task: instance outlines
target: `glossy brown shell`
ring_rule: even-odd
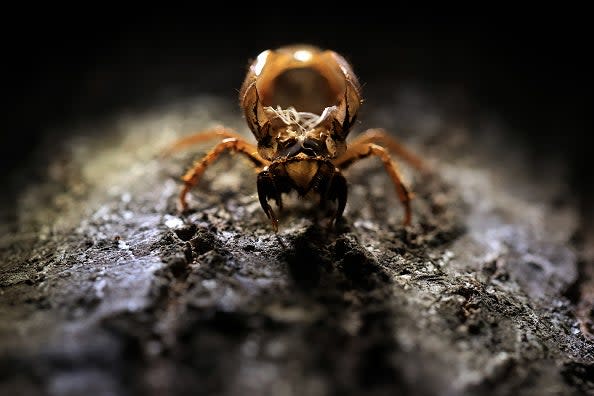
[[[333,51],[320,49],[316,47],[305,45],[295,45],[272,50],[267,50],[259,54],[249,67],[247,75],[240,90],[239,98],[247,123],[259,142],[275,132],[271,126],[269,113],[265,112],[265,107],[294,107],[298,111],[306,111],[320,115],[326,107],[336,106],[332,113],[334,139],[344,141],[356,117],[361,102],[360,85],[349,63],[340,55]]]

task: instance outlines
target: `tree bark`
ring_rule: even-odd
[[[289,197],[280,216],[280,231],[275,235],[257,200],[255,172],[240,156],[223,156],[190,194],[190,212],[182,217],[175,208],[182,173],[212,145],[203,145],[173,157],[159,158],[159,151],[180,136],[220,123],[248,133],[234,106],[212,98],[199,98],[149,112],[112,118],[98,126],[73,128],[69,133],[50,133],[28,169],[14,173],[12,195],[5,196],[0,275],[0,395],[165,395],[169,394],[274,395],[499,395],[594,394],[594,344],[588,323],[591,313],[591,233],[585,232],[577,205],[567,185],[565,163],[553,157],[535,161],[496,121],[456,111],[439,97],[412,90],[382,97],[381,103],[369,104],[358,128],[386,127],[430,163],[434,173],[420,174],[399,161],[414,191],[412,227],[402,227],[403,210],[379,160],[364,160],[348,171],[349,196],[344,220],[327,230],[314,202]]]

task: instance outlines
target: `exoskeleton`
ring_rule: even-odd
[[[423,162],[382,129],[368,129],[347,144],[347,137],[355,122],[362,101],[360,85],[350,64],[336,52],[305,45],[295,45],[262,52],[250,65],[239,95],[239,102],[249,127],[257,141],[256,145],[246,141],[241,135],[226,127],[213,128],[185,137],[172,146],[171,151],[212,138],[223,139],[182,177],[184,185],[179,197],[181,210],[187,209],[186,195],[199,181],[207,167],[226,151],[244,154],[258,169],[257,188],[260,203],[274,230],[278,230],[278,219],[269,202],[271,199],[282,210],[282,194],[297,191],[300,196],[313,192],[318,194],[322,207],[328,202],[335,202],[335,210],[330,222],[342,216],[347,200],[347,182],[341,171],[358,160],[372,156],[379,157],[395,186],[398,196],[404,207],[404,224],[409,226],[412,217],[410,203],[412,196],[389,152],[399,155],[416,168],[424,168]]]

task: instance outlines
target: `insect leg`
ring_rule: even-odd
[[[337,168],[332,178],[329,190],[328,197],[331,200],[336,200],[337,204],[336,211],[333,217],[330,221],[330,225],[336,220],[341,218],[343,213],[346,206],[347,196],[348,193],[347,182],[343,176]]]
[[[189,146],[205,142],[206,141],[217,138],[222,139],[229,138],[233,138],[244,141],[244,138],[233,130],[222,126],[218,126],[213,128],[207,129],[181,138],[165,149],[161,154],[164,157],[179,151]],[[256,152],[255,145],[253,151]],[[247,145],[250,143],[243,142]]]
[[[413,195],[406,186],[395,162],[390,157],[387,150],[385,148],[372,143],[362,143],[354,145],[346,152],[334,161],[335,166],[340,169],[344,169],[361,159],[366,158],[373,155],[379,157],[382,161],[385,169],[395,185],[396,191],[401,202],[404,207],[405,211],[404,225],[410,225],[412,216],[410,204]]]
[[[428,165],[418,156],[408,149],[394,137],[387,133],[384,129],[376,128],[367,130],[360,135],[356,137],[353,141],[349,143],[349,149],[347,149],[347,154],[351,147],[354,149],[361,144],[374,143],[384,146],[390,151],[404,159],[404,160],[417,169],[423,171],[428,171]]]
[[[223,152],[228,151],[236,152],[245,155],[248,159],[252,161],[257,168],[261,168],[269,163],[264,160],[258,155],[254,146],[241,139],[235,138],[228,138],[219,143],[191,168],[182,178],[185,184],[179,196],[179,201],[182,211],[187,208],[186,196],[189,191],[198,183],[206,168],[214,162]]]
[[[257,183],[257,189],[260,203],[262,208],[270,220],[274,231],[278,233],[278,221],[272,208],[268,203],[268,199],[270,198],[274,199],[279,207],[282,207],[281,194],[277,189],[274,182],[274,176],[268,171],[263,171],[258,174]]]
[[[312,189],[318,193],[320,197],[319,206],[321,210],[325,210],[328,201],[337,201],[337,206],[330,220],[329,226],[330,224],[331,226],[334,220],[341,217],[346,205],[347,189],[346,179],[342,175],[339,169],[332,164],[328,163],[322,163],[318,171],[311,182]]]

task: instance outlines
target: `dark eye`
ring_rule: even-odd
[[[303,143],[303,148],[306,149],[310,149],[317,152],[320,148],[320,144],[316,141],[312,139],[306,139]]]

